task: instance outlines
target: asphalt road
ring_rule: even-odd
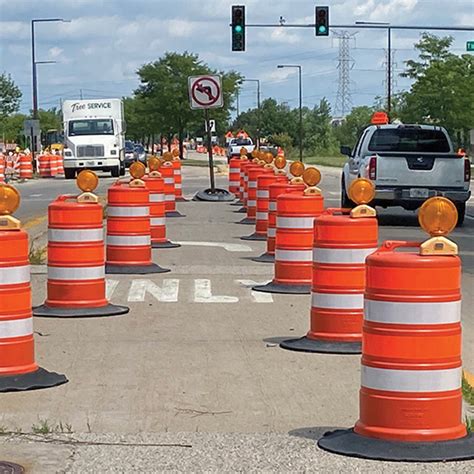
[[[70,382],[54,389],[1,395],[2,411],[0,422],[1,430],[30,432],[45,420],[54,431],[45,438],[34,434],[0,436],[0,457],[23,464],[34,472],[158,471],[163,470],[188,471],[262,470],[312,472],[473,472],[474,462],[433,464],[384,463],[345,458],[323,452],[315,446],[315,439],[329,429],[352,426],[358,415],[358,392],[360,381],[360,357],[290,353],[277,347],[281,339],[306,334],[309,322],[310,296],[270,295],[251,292],[251,285],[272,279],[273,265],[255,263],[249,259],[263,252],[265,243],[239,240],[253,231],[251,226],[236,224],[243,216],[227,203],[188,202],[177,204],[185,218],[167,219],[168,238],[183,244],[179,249],[154,251],[154,261],[171,271],[165,274],[141,276],[112,275],[108,279],[108,296],[113,303],[129,305],[129,315],[108,318],[61,320],[35,318],[37,360],[45,368],[66,374]],[[474,260],[474,220],[470,219],[451,236],[459,245],[463,262],[463,287],[464,365],[474,371]],[[28,220],[44,214],[49,197],[75,190],[73,181],[34,182],[19,186],[25,201],[19,215]],[[415,214],[394,210],[380,212],[380,239],[425,239],[425,234],[418,228]],[[185,167],[183,179],[184,194],[189,197],[209,184],[205,168]],[[322,186],[327,206],[339,205],[339,171],[324,168]],[[33,304],[42,304],[46,290],[45,267],[33,269]],[[58,433],[61,426],[74,432],[68,437]],[[224,186],[227,177],[218,175],[216,184]],[[44,220],[35,226],[45,230]]]

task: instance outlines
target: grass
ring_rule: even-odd
[[[35,244],[35,240],[34,239],[31,243],[29,251],[29,260],[31,265],[41,265],[46,263],[46,258],[47,250],[46,246],[41,247],[37,247]]]
[[[462,383],[462,389],[464,400],[469,404],[474,406],[474,387],[469,384],[465,376],[463,376]]]
[[[39,419],[37,425],[35,424],[32,425],[31,429],[34,434],[39,434],[62,433],[67,433],[69,434],[73,432],[72,425],[68,423],[62,423],[61,421],[55,425],[50,423],[47,419]]]
[[[343,156],[339,155],[340,156],[335,156],[331,157],[327,156],[316,156],[302,157],[305,164],[317,165],[334,167],[338,168],[342,168],[346,162],[347,158]]]

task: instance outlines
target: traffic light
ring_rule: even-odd
[[[232,43],[232,51],[245,51],[245,6],[241,5],[233,5],[231,11]]]
[[[315,30],[316,36],[329,36],[329,6],[324,6],[318,7],[318,5],[315,9]]]

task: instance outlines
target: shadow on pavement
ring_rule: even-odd
[[[263,342],[273,344],[279,344],[283,341],[290,339],[293,339],[300,336],[294,335],[282,336],[274,337],[270,337],[262,339]]]
[[[308,427],[306,428],[298,428],[290,431],[287,433],[291,436],[293,436],[308,439],[316,441],[320,439],[325,433],[339,429],[347,429],[347,427],[342,428],[332,427]]]

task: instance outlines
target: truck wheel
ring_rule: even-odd
[[[459,227],[460,227],[463,225],[465,217],[466,209],[466,203],[464,202],[462,203],[457,203],[455,204],[458,212],[458,218],[456,226]]]
[[[341,207],[343,208],[347,208],[351,209],[355,207],[355,205],[349,198],[346,191],[344,176],[343,176],[341,180]]]
[[[118,166],[114,168],[111,171],[111,176],[115,178],[120,176],[120,166]]]
[[[75,169],[71,169],[67,168],[64,171],[65,175],[65,179],[74,179],[76,174],[76,170]]]

